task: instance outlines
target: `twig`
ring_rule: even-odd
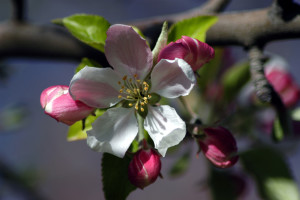
[[[11,0],[12,6],[12,20],[16,22],[23,22],[25,19],[25,13],[24,4],[25,6],[24,0]]]
[[[250,68],[252,80],[255,87],[256,95],[261,102],[266,103],[271,103],[272,95],[272,91],[273,89],[265,77],[263,65],[263,61],[264,57],[260,48],[256,47],[252,47],[249,51]]]

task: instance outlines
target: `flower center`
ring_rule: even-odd
[[[129,78],[125,75],[122,79],[122,81],[118,81],[118,83],[121,87],[119,91],[120,95],[119,94],[118,98],[127,100],[129,102],[128,104],[131,108],[134,104],[136,110],[140,110],[141,112],[145,112],[145,107],[148,103],[151,96],[148,92],[149,88],[149,84],[145,81],[141,82],[141,80],[137,78],[137,73],[136,75],[135,73],[134,78]]]

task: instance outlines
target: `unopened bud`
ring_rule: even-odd
[[[193,38],[185,36],[181,36],[183,37],[175,42],[172,42],[162,49],[158,57],[158,62],[162,59],[166,59],[173,60],[176,58],[180,58],[184,60],[192,67],[193,71],[195,71],[202,67],[202,66],[214,57],[214,50],[212,47],[205,43]]]
[[[238,160],[237,152],[237,148],[236,141],[230,132],[226,129],[222,127],[216,127],[212,128],[206,128],[203,130],[205,135],[203,136],[205,137],[198,139],[199,145],[205,156],[208,159],[216,166],[221,168],[225,168],[230,167],[235,164]]]
[[[156,180],[160,173],[161,167],[161,163],[159,154],[157,153],[152,149],[146,149],[148,150],[140,149],[134,156],[132,160],[129,165],[128,172],[128,176],[131,183],[137,187],[141,188],[142,189],[147,186],[154,182]]]
[[[77,121],[84,119],[86,117],[93,112],[94,108],[92,108],[79,101],[74,101],[70,95],[68,89],[69,91],[69,86],[60,85],[56,85],[58,86],[52,86],[46,89],[41,93],[40,100],[41,105],[45,111],[45,113],[60,122],[64,123],[68,125],[71,125]]]

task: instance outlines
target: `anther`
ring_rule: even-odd
[[[140,108],[141,112],[144,112],[144,108]]]
[[[118,95],[118,98],[122,98],[122,96],[120,95]]]
[[[123,93],[123,89],[120,89],[119,92],[122,93]]]
[[[122,82],[118,81],[118,84],[121,85],[121,83]]]
[[[127,78],[126,74],[123,78],[124,82]]]
[[[134,74],[134,78],[137,78],[137,74]]]
[[[131,107],[134,105],[131,103],[127,104]]]

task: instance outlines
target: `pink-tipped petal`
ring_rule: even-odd
[[[162,96],[169,98],[176,98],[180,96],[185,96],[189,94],[195,84],[195,78],[192,70],[189,64],[184,61],[184,60],[176,58],[175,60],[160,60],[158,64],[154,68],[151,75],[151,80],[152,84],[151,88],[151,92],[156,93]]]
[[[141,188],[142,189],[147,186],[154,182],[156,180],[160,173],[161,167],[161,163],[159,154],[157,153],[152,149],[146,149],[148,150],[140,149],[134,156],[129,165],[128,170],[128,177],[131,183],[137,187]]]
[[[158,57],[158,62],[162,59],[175,60],[175,58],[179,58],[184,59],[189,52],[189,50],[186,46],[181,43],[175,42],[177,43],[172,42],[164,48],[163,49],[159,54]]]
[[[109,68],[105,68],[85,67],[76,74],[74,76],[71,81],[70,86],[70,93],[74,100],[79,100],[92,107],[101,108],[106,108],[114,105],[120,101],[118,98],[120,86],[117,82],[122,80],[115,71]]]
[[[107,32],[107,37],[105,47],[105,54],[108,61],[112,67],[122,75],[128,75],[132,77],[136,74],[139,79],[144,79],[149,72],[152,66],[153,60],[152,52],[146,42],[139,34],[135,32],[133,28],[129,26],[117,24],[110,27]]]
[[[86,117],[93,112],[94,108],[90,107],[79,101],[74,101],[70,95],[68,91],[69,87],[67,86],[63,86],[57,85],[59,86],[53,86],[46,89],[42,92],[40,100],[41,100],[41,104],[44,109],[46,114],[47,114],[58,121],[64,123],[68,125],[71,125],[77,121],[84,119]]]
[[[222,127],[214,127],[212,128],[206,128],[204,129],[205,137],[198,140],[200,147],[204,154],[206,158],[210,160],[215,166],[222,168],[227,168],[232,166],[237,162],[239,158],[237,154],[236,156],[237,150],[237,145],[235,140],[231,133],[226,129]]]
[[[158,61],[162,59],[167,59],[172,60],[176,58],[180,58],[185,60],[192,67],[193,71],[195,71],[202,67],[204,64],[211,60],[214,56],[214,50],[212,47],[205,43],[193,38],[185,36],[182,36],[182,38],[178,40],[174,43],[175,42],[172,42],[165,47],[160,53],[158,57]]]

